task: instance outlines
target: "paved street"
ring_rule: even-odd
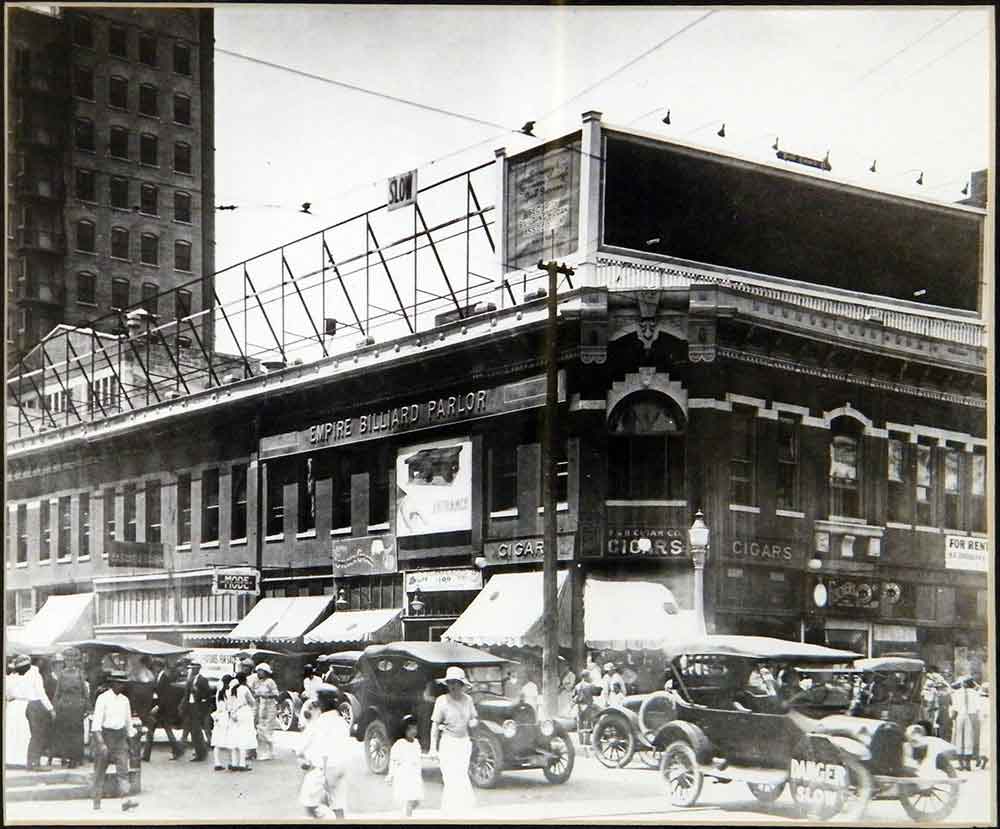
[[[579,757],[571,781],[557,788],[547,783],[540,772],[506,773],[495,790],[477,790],[478,808],[474,818],[493,821],[594,820],[641,822],[716,822],[725,824],[798,821],[794,805],[787,792],[769,808],[757,803],[742,783],[714,784],[707,781],[698,807],[677,810],[667,803],[658,773],[635,763],[625,770],[608,770],[592,759]],[[106,801],[98,819],[88,801],[13,803],[7,806],[7,821],[30,823],[65,821],[127,824],[136,820],[220,821],[231,822],[234,814],[251,815],[256,819],[279,821],[305,818],[296,800],[300,777],[293,751],[301,737],[297,734],[280,734],[277,760],[258,764],[252,773],[214,772],[210,763],[170,762],[166,744],[158,745],[152,762],[143,766],[143,790],[140,809],[125,816],[114,799]],[[360,744],[355,744],[348,816],[355,820],[387,821],[397,819],[384,778],[372,776],[365,768]],[[967,826],[990,824],[991,779],[987,772],[965,773],[961,802],[949,820]],[[439,821],[441,785],[438,768],[426,763],[424,773],[427,799],[414,817]],[[907,822],[907,817],[897,801],[879,801],[870,805],[865,822]]]

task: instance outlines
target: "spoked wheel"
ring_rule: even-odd
[[[960,785],[956,782],[941,782],[906,794],[900,793],[899,799],[908,816],[915,821],[938,821],[947,819],[957,804]],[[941,758],[938,762],[938,769],[949,778],[957,778],[957,773],[949,759]]]
[[[850,756],[845,755],[839,759],[847,772],[848,782],[846,786],[837,790],[827,788],[792,785],[791,789],[793,797],[806,818],[816,820],[827,820],[835,817],[843,821],[860,820],[873,796],[874,782],[871,774],[861,762]]]
[[[283,731],[290,731],[294,729],[296,719],[294,705],[292,699],[286,696],[278,701],[276,712],[276,720],[279,728]]]
[[[611,715],[601,719],[595,727],[591,736],[591,744],[600,763],[609,768],[622,768],[630,762],[635,752],[635,737],[629,724],[620,715]]]
[[[566,736],[554,736],[550,742],[551,757],[543,768],[543,772],[546,778],[550,783],[557,784],[565,783],[571,775],[575,761],[575,751],[571,742]]]
[[[366,762],[370,771],[375,774],[382,775],[388,773],[390,745],[386,727],[380,720],[375,720],[366,727],[364,739]]]
[[[667,785],[672,805],[683,807],[693,806],[699,797],[704,779],[699,769],[694,751],[690,745],[683,741],[676,741],[667,746],[663,753],[661,764],[661,773]]]
[[[474,738],[468,773],[473,784],[479,788],[491,788],[495,787],[499,779],[502,768],[502,748],[498,740],[492,734],[484,733]]]
[[[637,753],[640,760],[647,768],[658,769],[661,764],[663,752],[655,749],[649,749],[647,750],[639,750]]]
[[[755,798],[762,803],[772,803],[779,799],[785,788],[785,782],[775,784],[768,784],[748,783],[748,787]]]

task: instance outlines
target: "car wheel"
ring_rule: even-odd
[[[639,750],[637,754],[643,764],[648,768],[655,769],[659,769],[662,759],[662,752],[655,749],[650,749],[646,750]]]
[[[610,715],[601,719],[595,727],[591,736],[591,744],[600,763],[609,768],[622,768],[630,762],[635,752],[635,738],[629,723],[621,715]]]
[[[915,821],[938,821],[947,819],[957,804],[960,785],[956,782],[941,782],[928,787],[919,789],[909,794],[900,793],[899,799],[908,816]],[[938,769],[949,778],[958,778],[957,773],[949,758],[939,758]]]
[[[382,775],[388,773],[390,748],[387,730],[381,720],[374,720],[365,728],[364,740],[366,761],[369,769],[373,774]]]
[[[502,748],[498,739],[490,733],[483,733],[474,737],[468,772],[472,783],[479,788],[492,788],[496,786],[502,770]]]
[[[277,701],[276,712],[276,721],[279,729],[286,732],[295,730],[296,722],[296,716],[294,704],[290,697],[286,696]]]
[[[547,762],[543,768],[543,772],[546,778],[550,783],[557,784],[565,783],[570,777],[575,763],[575,751],[569,737],[556,735],[550,740],[550,748],[553,756]]]
[[[785,782],[775,784],[768,784],[748,783],[748,787],[755,798],[762,803],[769,804],[778,800],[783,792],[785,787]]]
[[[807,819],[818,820],[827,820],[835,817],[841,821],[849,821],[861,819],[874,793],[874,782],[871,774],[863,764],[852,756],[844,755],[840,759],[847,773],[848,785],[844,790],[836,792],[836,798],[828,795],[833,790],[820,788],[807,789],[801,793],[796,792],[801,787],[791,786],[792,796]]]
[[[688,743],[678,740],[667,746],[663,753],[660,769],[668,788],[672,805],[686,807],[694,805],[699,797],[703,785],[704,777],[699,769],[694,750]]]

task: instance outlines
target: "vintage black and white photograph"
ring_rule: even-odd
[[[5,824],[479,823],[996,825],[994,343],[996,31],[995,5],[296,4],[106,3],[9,3],[4,10],[6,152],[3,807]]]

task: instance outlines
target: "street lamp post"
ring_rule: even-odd
[[[702,634],[707,633],[704,608],[704,568],[708,552],[710,536],[710,530],[704,522],[704,515],[699,509],[691,526],[688,531],[689,545],[691,550],[694,569],[694,604],[695,614]]]

